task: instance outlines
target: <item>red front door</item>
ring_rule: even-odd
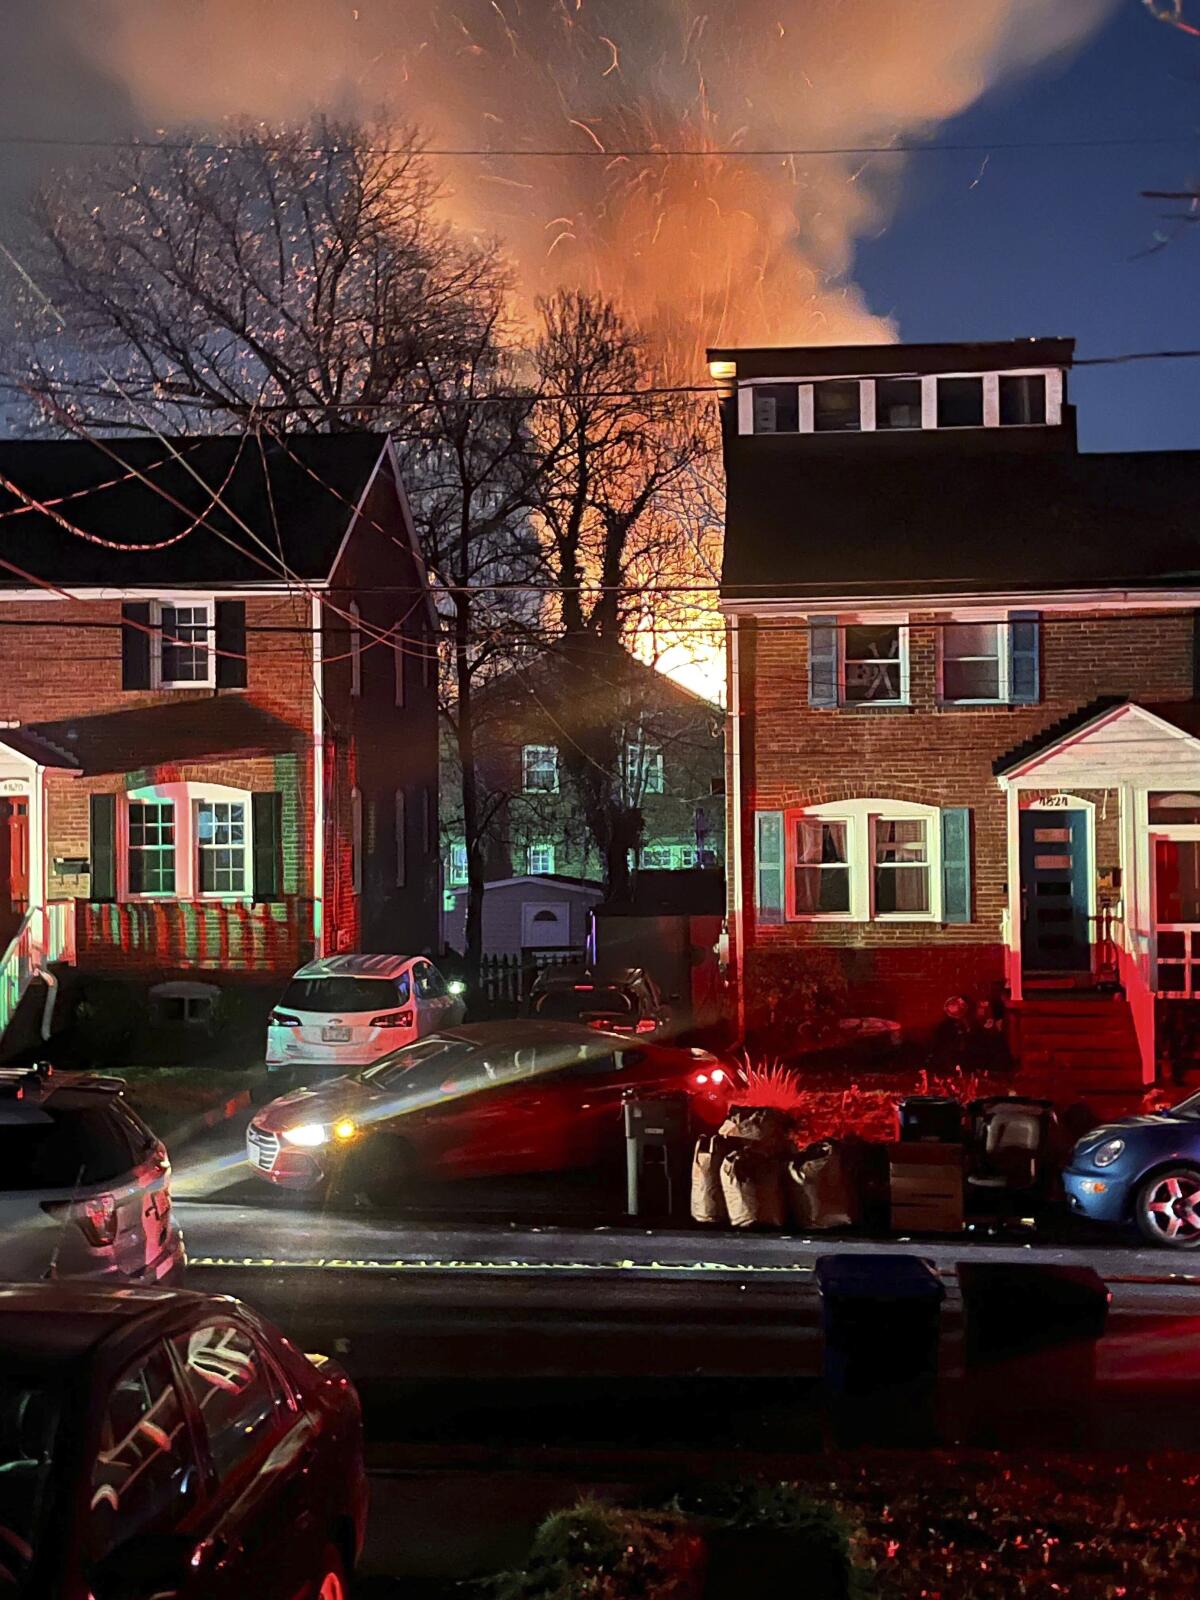
[[[28,900],[29,882],[29,869],[28,802],[24,799],[2,798],[0,802],[0,909],[24,910]]]

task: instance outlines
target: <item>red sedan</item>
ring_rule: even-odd
[[[702,1132],[718,1126],[742,1080],[738,1067],[706,1051],[639,1041],[576,1024],[524,1021],[467,1025],[442,1031],[393,1053],[359,1073],[313,1089],[300,1089],[265,1106],[247,1129],[247,1161],[262,1178],[288,1189],[314,1190],[348,1169],[353,1188],[385,1202],[415,1173],[454,1178],[592,1167],[619,1155],[625,1098],[682,1091],[689,1094],[694,1121]]]

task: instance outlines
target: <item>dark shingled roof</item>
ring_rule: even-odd
[[[150,546],[195,525],[180,541],[162,550],[115,552],[73,534],[48,515],[22,509],[22,499],[0,488],[0,557],[41,579],[63,585],[259,584],[283,581],[279,568],[279,537],[287,565],[306,581],[327,578],[357,504],[385,445],[381,435],[349,433],[330,435],[294,434],[279,442],[232,435],[171,440],[200,482],[156,439],[107,439],[103,449],[85,440],[0,440],[0,473],[39,502],[57,501],[54,509],[75,526],[109,540]],[[1,568],[0,586],[20,585],[24,580],[7,568]],[[135,467],[156,489],[126,474]],[[268,548],[257,546],[239,520]],[[163,494],[187,508],[178,510]],[[213,504],[218,494],[227,510]]]
[[[789,436],[735,437],[727,441],[728,515],[723,577],[725,600],[837,596],[1140,587],[1200,582],[1200,451],[1078,454],[1069,449],[1012,450],[973,445],[952,435],[866,434],[840,437],[832,449],[820,438]]]
[[[306,736],[304,730],[287,723],[240,695],[185,697],[165,703],[0,730],[0,742],[42,764],[88,774],[126,773],[173,763],[239,755],[273,755],[302,750]]]

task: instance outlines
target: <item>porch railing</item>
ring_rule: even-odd
[[[34,936],[35,921],[41,916],[38,911],[32,909],[26,912],[19,927],[0,960],[0,1035],[8,1027],[35,971],[36,959]]]
[[[1089,918],[1092,953],[1092,967],[1094,979],[1102,983],[1117,983],[1119,975],[1119,950],[1124,928],[1123,923],[1110,906],[1101,906],[1095,916]]]
[[[1157,995],[1170,998],[1200,998],[1200,923],[1157,924],[1155,944],[1155,991]]]
[[[45,941],[45,959],[49,962],[62,962],[74,965],[76,948],[76,900],[69,899],[48,902],[46,908]]]

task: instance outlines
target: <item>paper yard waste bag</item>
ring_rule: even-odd
[[[730,1152],[722,1161],[720,1171],[722,1189],[730,1223],[736,1228],[763,1227],[782,1228],[785,1218],[783,1163],[779,1158],[747,1143]]]
[[[850,1167],[837,1144],[824,1141],[812,1146],[787,1163],[786,1174],[787,1203],[792,1222],[799,1228],[817,1230],[850,1227],[858,1220],[858,1211]]]
[[[724,1138],[755,1143],[762,1150],[779,1154],[787,1147],[787,1122],[781,1111],[771,1107],[732,1106],[719,1131]]]
[[[729,1220],[721,1180],[721,1163],[728,1149],[728,1143],[718,1135],[706,1135],[697,1140],[693,1161],[691,1185],[691,1216],[695,1222],[709,1224],[724,1224]]]

